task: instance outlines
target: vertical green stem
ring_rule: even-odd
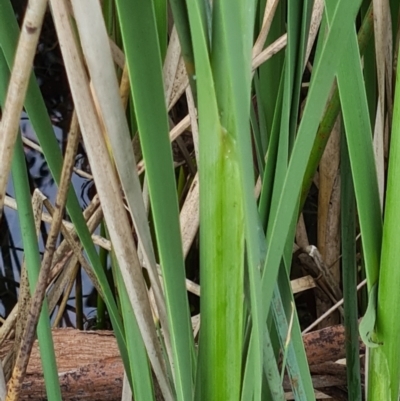
[[[342,244],[342,267],[345,329],[346,341],[346,356],[347,378],[349,393],[349,401],[362,401],[360,369],[359,350],[358,320],[357,297],[357,288],[356,239],[356,217],[355,198],[346,139],[342,134],[341,147],[341,220]]]

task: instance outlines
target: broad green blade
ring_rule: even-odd
[[[378,272],[382,234],[382,219],[380,209],[380,204],[372,141],[372,136],[361,63],[355,30],[354,26],[347,39],[346,55],[339,66],[337,77],[338,86],[342,108],[343,119],[346,129],[346,136],[347,140],[359,216],[363,248],[363,252],[369,289],[375,284],[378,278]],[[357,113],[353,113],[356,108]],[[330,7],[328,5],[327,13]]]
[[[336,88],[333,93],[331,98],[326,108],[324,116],[321,122],[316,136],[303,181],[300,204],[301,208],[303,206],[310,189],[316,171],[322,156],[340,110],[340,105],[338,89]],[[371,41],[373,30],[373,23],[372,2],[363,20],[362,25],[358,34],[358,41],[361,55],[363,55],[368,45]],[[323,36],[320,35],[316,52],[316,56],[318,58],[319,50],[325,40]],[[324,22],[327,18],[323,18],[320,29],[320,33],[325,31],[325,26]]]
[[[171,148],[168,135],[169,131],[163,86],[160,50],[153,3],[138,1],[118,0],[117,3],[131,85],[131,89],[144,159],[146,166],[146,174],[150,197],[161,267],[162,268],[171,340],[175,389],[178,400],[190,400],[193,393],[191,352],[193,345],[185,283],[185,274],[180,231],[178,206]]]
[[[384,399],[393,401],[399,399],[400,363],[399,334],[400,330],[400,323],[398,318],[400,311],[400,301],[399,297],[400,279],[398,235],[400,220],[400,212],[398,196],[399,192],[400,174],[400,93],[399,89],[400,75],[400,68],[397,64],[395,100],[394,100],[392,129],[390,145],[390,153],[386,197],[384,226],[379,281],[377,320],[377,329],[378,341],[384,344],[371,350],[368,390],[368,401],[375,401]]]
[[[264,256],[260,251],[259,243],[260,238],[265,239],[262,227],[260,223],[254,193],[254,182],[253,161],[249,128],[250,109],[251,56],[254,25],[255,2],[240,3],[234,4],[230,1],[221,1],[213,7],[212,51],[211,55],[214,80],[218,105],[220,112],[220,122],[237,144],[239,176],[236,178],[241,186],[242,190],[236,189],[242,193],[244,218],[244,226],[250,295],[250,307],[251,321],[256,338],[253,347],[249,351],[252,356],[254,369],[254,399],[258,400],[261,396],[262,351],[263,326],[260,321],[262,304],[261,299],[260,272]],[[235,230],[241,230],[241,221]],[[243,283],[238,282],[243,292]]]
[[[343,118],[346,129],[346,136],[353,178],[362,238],[363,254],[369,291],[372,295],[377,286],[382,238],[382,220],[377,178],[374,159],[371,128],[365,89],[355,29],[353,28],[348,36],[346,54],[339,66],[337,76],[338,87],[341,101]],[[363,319],[363,325],[359,327],[364,337],[373,335],[370,343],[368,339],[368,345],[375,347],[371,349],[369,388],[382,389],[387,394],[388,382],[384,383],[383,378],[387,376],[387,363],[382,348],[378,346],[380,339],[376,339],[373,332],[375,320],[375,316],[369,317],[368,321]],[[369,301],[368,314],[375,314],[375,297],[370,297]],[[327,9],[328,21],[334,12],[328,5]],[[380,393],[381,399],[390,399]],[[365,327],[369,321],[371,326]]]
[[[201,283],[202,287],[201,306],[202,321],[201,325],[199,349],[199,361],[196,385],[195,400],[211,399],[238,400],[240,391],[242,331],[242,309],[244,250],[244,231],[243,200],[240,159],[238,141],[238,130],[244,120],[246,125],[244,131],[249,142],[249,113],[250,65],[245,66],[244,54],[246,47],[250,56],[250,41],[248,17],[236,3],[230,11],[226,10],[227,3],[215,3],[213,11],[214,26],[218,26],[211,36],[212,47],[215,51],[212,56],[213,62],[211,66],[208,48],[208,30],[206,22],[206,11],[200,2],[188,2],[188,8],[195,54],[200,138],[200,229],[201,251]],[[248,105],[240,112],[240,116],[235,115],[239,103],[229,101],[234,99],[235,90],[244,95],[237,99]],[[239,81],[233,81],[232,60],[244,67],[237,69],[241,75]],[[244,37],[238,37],[239,32],[243,33]],[[238,30],[237,26],[242,26],[243,30]]]

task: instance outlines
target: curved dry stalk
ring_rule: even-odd
[[[252,67],[253,71],[285,47],[287,43],[287,35],[286,33],[280,37],[271,44],[255,57],[253,58],[252,63]]]
[[[109,42],[113,58],[113,59],[117,66],[121,68],[123,70],[126,63],[125,62],[125,56],[123,52],[115,43],[111,38],[109,38]]]
[[[195,154],[195,158],[198,165],[199,159],[199,131],[197,117],[197,110],[194,101],[193,95],[190,86],[187,86],[186,91],[186,97],[187,101],[191,127],[192,137],[194,146]]]
[[[72,270],[70,274],[66,276],[68,281],[61,302],[52,326],[54,328],[58,327],[59,323],[60,323],[62,318],[71,292],[79,269],[79,264],[75,255],[70,262],[70,266],[72,266]]]
[[[0,328],[0,347],[3,343],[9,336],[15,326],[16,321],[18,317],[18,304],[16,304],[12,310],[8,315],[7,319],[3,322],[1,327]]]
[[[177,68],[176,73],[175,79],[173,83],[169,99],[167,99],[167,111],[170,111],[177,102],[181,97],[185,91],[185,90],[189,85],[189,80],[186,71],[186,69],[183,58],[181,57]]]
[[[170,141],[172,142],[176,139],[184,132],[189,128],[191,124],[191,120],[189,115],[186,115],[181,121],[172,128],[169,134]],[[144,172],[145,168],[145,165],[143,160],[141,160],[137,165],[138,173],[139,175]]]
[[[121,272],[131,304],[136,316],[149,357],[150,361],[166,400],[172,400],[173,398],[166,374],[165,366],[153,321],[147,293],[134,243],[126,216],[117,178],[113,172],[111,164],[103,137],[99,133],[101,129],[91,94],[87,77],[77,49],[65,4],[63,0],[52,0],[53,15],[68,76],[73,97],[88,155],[96,185],[102,204],[104,215]],[[99,23],[98,19],[92,18],[91,23]],[[79,8],[80,4],[76,1],[73,8]]]
[[[267,2],[265,9],[262,26],[258,37],[253,47],[252,55],[253,59],[260,54],[264,46],[267,36],[269,32],[270,28],[279,0],[273,0]]]
[[[101,289],[97,283],[97,279],[93,275],[91,267],[83,256],[80,244],[73,226],[70,222],[63,220],[60,231],[65,238],[58,248],[53,258],[52,277],[57,274],[64,264],[65,253],[70,249],[74,252],[75,256],[79,255],[79,261],[93,283],[97,291],[101,294]],[[198,179],[197,175],[193,181],[180,216],[182,232],[183,246],[183,252],[185,257],[189,251],[191,244],[198,229]],[[53,210],[52,206],[44,195],[36,190],[35,192],[42,198],[50,214],[42,212],[40,217],[42,222],[51,223]],[[90,232],[93,232],[100,222],[103,216],[101,208],[98,208],[89,220],[87,224]],[[98,235],[92,235],[92,239],[95,244],[106,250],[111,251],[111,242],[105,238]],[[186,287],[188,291],[196,295],[200,296],[200,286],[187,278],[186,281]],[[61,295],[55,287],[49,295],[49,310],[53,309],[59,297],[55,295],[57,293]],[[5,331],[7,326],[0,327],[0,343],[6,336],[3,332],[8,334],[13,325]],[[17,211],[16,203],[12,198],[6,197],[6,205]],[[93,198],[94,206],[98,206],[98,197]],[[89,214],[87,209],[93,209],[89,206],[84,213],[86,218]],[[53,266],[61,261],[59,270]],[[159,266],[157,265],[158,276],[162,276]],[[58,271],[53,273],[53,268]],[[14,310],[10,315],[14,316]],[[143,267],[147,268],[144,263]],[[67,255],[68,259],[71,256]],[[52,294],[53,290],[55,294]]]
[[[163,330],[168,353],[171,357],[170,337],[164,296],[156,267],[156,259],[142,197],[142,192],[138,174],[132,167],[136,165],[135,157],[130,141],[129,129],[119,90],[111,53],[108,47],[102,45],[109,42],[100,7],[97,3],[72,1],[73,8],[83,50],[91,79],[91,83],[98,108],[100,121],[104,123],[105,132],[110,144],[113,158],[133,221],[137,235],[141,244],[156,302]],[[88,25],[86,15],[92,18],[93,23]]]
[[[303,69],[305,69],[313,46],[314,45],[315,39],[318,33],[324,9],[324,0],[315,0],[310,24],[310,30],[307,45],[306,55],[305,56]]]
[[[3,369],[1,363],[0,366],[0,400],[4,400],[6,396],[7,390],[6,382],[5,379]]]
[[[126,110],[127,105],[130,93],[129,70],[128,72],[127,64],[125,63],[123,70],[121,79],[120,84],[120,95],[122,103],[123,109]]]
[[[195,237],[198,230],[199,224],[199,185],[198,174],[196,174],[191,185],[180,214],[180,221],[184,258],[186,258]]]
[[[30,0],[27,7],[20,36],[19,43],[17,48],[10,80],[0,125],[0,158],[1,162],[0,179],[0,219],[3,212],[5,193],[10,170],[14,146],[18,132],[20,117],[31,72],[34,57],[47,4],[47,0]]]
[[[84,269],[92,283],[102,298],[103,296],[103,292],[94,273],[92,268],[84,257],[82,253],[82,246],[77,238],[74,239],[70,232],[64,227],[64,224],[61,224],[60,229],[61,232],[65,238],[59,248],[61,252],[57,252],[59,258],[60,257],[65,254],[67,249],[71,249],[78,262],[79,262]],[[91,220],[91,224],[88,224],[89,231],[93,232],[95,228],[99,225],[102,218],[102,213],[98,213],[96,221]],[[44,203],[51,216],[54,218],[55,210],[54,208],[48,200],[49,199],[44,199]],[[54,259],[54,264],[58,262]]]
[[[31,297],[30,294],[28,277],[27,273],[25,260],[24,259],[21,270],[20,286],[20,290],[18,298],[18,311],[17,318],[15,322],[15,330],[14,341],[13,346],[2,361],[4,370],[4,373],[7,380],[9,379],[15,363],[17,353],[20,348],[20,343],[21,343],[27,317],[29,310]]]
[[[74,279],[72,271],[73,269],[73,264],[77,259],[76,255],[73,255],[71,250],[65,254],[64,258],[57,263],[53,265],[48,282],[48,286],[51,287],[47,294],[48,306],[49,314],[53,312],[64,292],[67,285],[69,281]]]
[[[324,275],[326,282],[330,286],[340,282],[340,264],[335,262],[340,255],[340,173],[339,169],[340,163],[340,132],[341,126],[338,118],[331,132],[330,137],[319,164],[319,180],[317,222],[317,245],[320,253],[319,257],[324,263],[330,267]],[[330,301],[317,298],[316,303],[317,317],[332,305]],[[324,324],[327,326],[333,325],[338,323],[339,315],[331,315]],[[333,292],[336,300],[341,298],[341,294]],[[318,265],[318,261],[310,254]]]
[[[178,66],[180,62],[181,58],[181,49],[177,32],[175,25],[172,30],[170,39],[169,41],[163,68],[163,77],[165,96],[167,101],[167,105],[170,106],[170,101],[174,84],[177,80],[177,76]],[[188,83],[188,79],[185,80],[187,81],[186,86]]]
[[[110,241],[96,234],[92,234],[93,243],[109,251],[111,250],[111,245]],[[18,208],[15,199],[14,199],[6,195],[5,200],[5,206],[15,210],[19,209]],[[75,238],[78,238],[74,228],[73,224],[69,221],[63,220],[63,225],[68,231],[72,233]],[[43,222],[50,223],[52,222],[52,216],[45,212],[42,212],[41,218]],[[101,209],[100,212],[101,214]]]
[[[328,316],[343,305],[344,301],[343,298],[339,301],[328,310],[303,331],[302,330],[302,335],[303,335],[309,332]],[[367,279],[365,279],[357,285],[357,291],[364,287],[367,283]]]
[[[63,220],[61,231],[67,241],[68,236],[71,235],[75,244],[80,243],[76,240],[77,236],[74,227],[70,221]],[[97,245],[108,251],[112,250],[111,243],[108,239],[92,233],[92,240]],[[98,208],[96,212],[88,222],[89,231],[92,232],[98,225],[102,217],[102,209]],[[198,285],[186,278],[186,286],[188,291],[199,296]],[[5,205],[17,211],[17,206],[15,200],[7,196]],[[41,220],[47,223],[52,223],[52,217],[48,213],[42,212]],[[3,325],[0,329],[0,343],[1,345],[2,334]],[[183,248],[184,254],[187,254],[188,250],[187,246]],[[58,249],[68,245],[63,242]],[[65,248],[60,254],[60,259],[64,253],[65,255]],[[158,274],[161,275],[159,267],[157,264]],[[190,231],[198,230],[193,226]],[[181,220],[187,217],[181,216]],[[55,254],[54,260],[58,259]],[[87,208],[84,213],[86,215]],[[191,202],[193,202],[192,198]]]

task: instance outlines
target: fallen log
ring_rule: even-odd
[[[53,333],[53,337],[62,396],[63,400],[75,401],[98,400],[121,400],[123,375],[124,371],[115,337],[111,331],[81,331],[73,329],[55,329]],[[39,351],[37,341],[35,341],[28,366],[20,400],[47,400]],[[2,359],[12,345],[12,341],[7,341],[1,349],[0,356]]]
[[[343,358],[345,358],[345,330],[343,325],[337,325],[314,331],[303,335],[303,340],[309,365],[315,365],[331,361],[333,362]],[[360,340],[360,351],[363,353],[365,349],[364,345]]]
[[[123,376],[124,371],[117,344],[113,333],[109,331],[80,331],[73,329],[54,329],[53,336],[59,377],[63,400],[70,401],[99,401],[103,400],[112,401],[121,399]],[[303,335],[309,365],[316,365],[324,362],[335,361],[345,356],[345,339],[343,326],[334,326]],[[24,383],[21,400],[47,400],[46,396],[38,345],[36,340],[33,348]],[[0,351],[0,359],[3,359],[7,352],[12,346],[12,341],[6,341]],[[163,399],[157,393],[157,400]]]

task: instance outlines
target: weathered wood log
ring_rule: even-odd
[[[53,336],[61,389],[63,400],[120,400],[121,396],[123,376],[124,371],[114,335],[109,331],[88,331],[84,332],[72,329],[57,329],[53,331]],[[21,399],[26,400],[47,400],[37,340],[33,348],[24,383]],[[12,341],[4,344],[0,352],[0,357],[3,358],[8,349],[12,346]]]
[[[72,329],[57,329],[53,331],[53,336],[63,400],[74,401],[105,400],[109,401],[121,399],[123,376],[124,370],[115,338],[111,331],[80,331]],[[308,360],[310,365],[336,360],[344,357],[344,349],[345,339],[343,326],[336,326],[306,334],[304,340]],[[35,342],[23,387],[21,399],[26,400],[47,400],[46,396],[39,352],[37,342]],[[12,345],[12,341],[7,341],[0,351],[0,358],[3,358]]]
[[[343,325],[336,325],[302,335],[308,359],[309,365],[314,365],[341,359],[345,357],[345,330]],[[365,349],[363,344],[360,340],[360,348],[362,352]]]

